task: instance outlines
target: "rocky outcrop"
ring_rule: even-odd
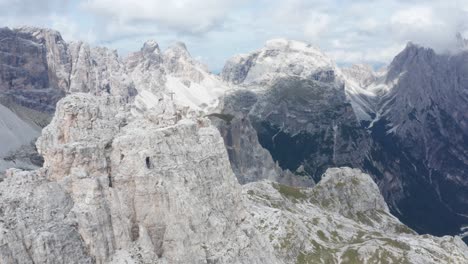
[[[159,46],[155,41],[146,41],[140,51],[130,54],[125,60],[126,69],[135,84],[135,86],[140,94],[142,89],[145,89],[153,93],[157,93],[162,92],[162,90],[166,81],[165,75],[165,71],[162,65],[163,60]]]
[[[30,221],[34,221],[51,235],[32,246],[12,243],[18,241],[40,240],[41,233],[34,233],[27,239],[20,226],[6,226],[0,239],[8,245],[6,251],[0,251],[2,262],[11,263],[26,258],[35,263],[42,261],[44,255],[47,262],[61,262],[59,258],[41,247],[45,243],[60,248],[74,245],[75,252],[68,252],[69,263],[86,263],[89,259],[93,263],[202,263],[210,262],[231,263],[277,263],[270,245],[263,240],[252,227],[245,223],[248,214],[243,205],[240,187],[232,173],[222,139],[216,129],[210,126],[208,120],[179,119],[176,108],[172,112],[170,104],[161,104],[166,111],[150,110],[143,116],[132,116],[123,98],[109,96],[95,97],[84,94],[76,94],[66,98],[59,103],[55,118],[44,131],[37,144],[40,152],[45,157],[44,170],[29,173],[10,170],[2,190],[7,190],[10,185],[18,184],[22,177],[41,178],[40,183],[31,183],[32,194],[39,188],[56,188],[58,192],[67,193],[62,207],[53,208],[63,221],[54,225],[62,226],[71,222],[69,241],[60,239],[69,234],[61,229],[50,229],[50,220],[31,215]],[[30,193],[24,193],[24,198],[16,200],[20,208],[30,206],[21,204],[34,198]],[[12,221],[22,222],[21,214],[5,216]],[[8,211],[12,203],[2,203],[3,211]],[[39,208],[38,212],[48,213],[49,208]],[[80,248],[86,248],[85,254],[81,253]]]
[[[88,255],[88,250],[77,229],[77,223],[72,216],[73,200],[60,184],[48,181],[45,169],[29,172],[12,169],[7,172],[6,178],[0,184],[1,195],[0,216],[0,241],[2,245],[0,252],[0,261],[7,264],[14,263],[23,263],[27,264],[38,263],[95,263],[92,257]]]
[[[355,169],[345,168],[334,168],[328,170],[317,185],[313,189],[291,187],[267,181],[251,183],[244,186],[244,193],[248,198],[247,205],[253,216],[253,224],[264,235],[268,237],[275,250],[275,254],[286,263],[450,263],[463,263],[467,259],[466,246],[459,238],[448,237],[438,238],[430,236],[418,236],[390,214],[377,186],[372,180],[370,176]]]
[[[164,51],[163,54],[165,68],[168,73],[177,78],[179,78],[190,86],[190,82],[194,82],[198,83],[202,82],[205,77],[204,75],[209,72],[205,65],[203,65],[199,62],[193,59],[187,49],[184,43],[180,42],[177,42]]]
[[[90,47],[87,43],[78,42],[76,43],[70,43],[69,48],[70,57],[72,65],[72,69],[70,75],[70,85],[68,89],[69,93],[80,92],[85,92],[97,95],[106,94],[110,94],[115,96],[132,97],[137,95],[133,84],[125,71],[125,67],[118,57],[117,51],[99,47]]]

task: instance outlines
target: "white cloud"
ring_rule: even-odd
[[[306,41],[320,47],[331,54],[340,63],[363,62],[376,63],[389,62],[405,45],[409,41],[432,47],[439,51],[443,51],[454,46],[455,31],[460,31],[461,25],[467,25],[463,15],[467,16],[465,0],[454,0],[449,2],[441,0],[387,0],[373,1],[359,0],[347,2],[336,0],[259,0],[254,2],[243,0],[242,4],[236,4],[234,0],[181,0],[168,2],[144,0],[136,2],[125,0],[116,1],[108,0],[89,0],[80,6],[94,15],[105,19],[102,25],[100,36],[108,41],[155,35],[159,39],[172,39],[180,38],[188,42],[189,47],[196,47],[194,54],[201,56],[214,68],[220,68],[223,61],[235,52],[250,51],[246,47],[239,50],[236,46],[248,47],[252,50],[262,45],[268,38],[283,37]]]
[[[370,47],[363,50],[349,49],[335,49],[326,53],[330,56],[336,61],[342,64],[351,64],[362,63],[379,64],[391,61],[404,47],[404,45],[389,45],[391,46],[376,48]]]
[[[49,17],[52,28],[60,32],[65,41],[74,41],[78,40],[90,43],[95,43],[98,38],[93,30],[84,31],[77,23],[66,16],[62,16],[53,14]]]
[[[409,40],[433,48],[440,53],[455,47],[455,32],[462,32],[468,38],[468,5],[466,0],[333,0],[174,0],[170,1],[156,0],[0,0],[0,24],[5,26],[32,25],[52,27],[61,31],[66,40],[82,40],[119,49],[123,54],[139,49],[145,39],[155,39],[164,47],[176,40],[184,41],[193,55],[199,56],[214,69],[219,70],[226,59],[237,53],[248,52],[258,48],[269,38],[282,37],[305,41],[320,47],[334,57],[338,63],[366,62],[375,63],[389,62]]]
[[[70,0],[0,0],[0,14],[3,14],[7,16],[19,16],[31,15],[35,16],[45,14],[52,12],[61,12],[66,9],[69,4]]]
[[[110,23],[114,25],[132,27],[136,28],[141,25],[150,24],[156,24],[158,29],[166,29],[173,30],[178,32],[194,34],[204,33],[218,26],[224,19],[227,12],[239,1],[231,0],[175,0],[171,1],[163,0],[122,0],[118,1],[112,0],[89,0],[81,4],[81,7]]]
[[[370,18],[365,18],[357,22],[357,29],[367,32],[371,32],[376,30],[379,28],[380,24],[378,20],[372,17],[368,17]]]
[[[445,52],[450,51],[456,48],[456,34],[467,29],[468,23],[468,12],[464,12],[460,5],[442,4],[431,6],[412,6],[405,9],[399,10],[392,15],[390,22],[393,35],[398,39],[402,41],[410,41],[433,48],[438,52]]]
[[[330,24],[331,20],[330,16],[326,14],[315,12],[311,12],[306,19],[306,21],[304,25],[304,33],[306,37],[312,40],[317,40],[321,35],[321,34],[327,30]]]
[[[393,14],[391,18],[391,23],[404,29],[404,27],[410,27],[415,28],[424,29],[431,26],[435,24],[440,24],[441,22],[437,20],[434,16],[432,8],[427,6],[417,6],[415,7],[411,7],[407,9],[400,10]]]

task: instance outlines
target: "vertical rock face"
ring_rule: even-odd
[[[70,93],[79,92],[85,92],[98,95],[107,94],[118,96],[130,97],[136,95],[134,86],[126,72],[123,63],[120,61],[116,51],[112,51],[101,47],[92,48],[86,43],[78,42],[69,44],[69,49],[72,65],[72,70],[70,76],[70,86],[68,90]]]
[[[0,49],[1,53],[0,74],[0,104],[15,114],[19,124],[26,122],[30,126],[17,133],[21,135],[27,135],[28,138],[14,136],[11,142],[20,141],[14,148],[3,148],[11,152],[0,154],[0,173],[4,172],[4,166],[11,166],[14,162],[23,167],[35,167],[32,163],[20,157],[26,148],[34,156],[34,150],[29,147],[30,143],[36,139],[39,130],[49,122],[54,111],[56,103],[67,93],[85,92],[97,95],[108,94],[125,97],[129,100],[135,95],[133,84],[125,73],[125,67],[118,57],[116,52],[103,48],[92,48],[83,43],[75,43],[67,44],[58,32],[53,30],[29,27],[25,27],[17,29],[0,28]],[[8,129],[2,128],[2,133],[10,133]],[[8,119],[6,115],[1,119]]]
[[[0,118],[4,124],[0,129],[4,141],[1,145],[0,158],[0,175],[4,173],[5,169],[11,166],[19,166],[23,168],[33,168],[36,166],[30,160],[35,154],[34,148],[29,147],[40,133],[40,129],[49,122],[57,101],[64,95],[67,86],[70,67],[67,55],[67,48],[65,43],[58,32],[51,30],[24,27],[18,29],[0,28],[0,109]]]
[[[199,83],[203,81],[204,77],[203,71],[208,73],[208,70],[205,66],[198,62],[193,59],[187,49],[184,43],[178,42],[164,51],[163,56],[165,64],[166,71],[176,77],[182,78],[186,82],[193,81]]]
[[[0,73],[0,91],[2,96],[11,96],[19,104],[37,110],[48,112],[52,112],[57,101],[62,97],[67,86],[68,78],[67,72],[70,70],[70,66],[67,55],[67,48],[65,43],[58,32],[52,30],[31,28],[22,28],[14,30],[4,28],[0,30],[1,43],[0,44],[1,55]]]
[[[254,106],[258,99],[258,94],[246,90],[238,90],[225,96],[222,106],[222,114],[214,113],[209,116],[215,125],[220,131],[226,146],[232,168],[237,177],[238,181],[243,184],[260,180],[267,179],[285,184],[296,186],[314,186],[313,180],[307,177],[298,177],[287,170],[282,170],[280,166],[274,162],[269,151],[265,149],[260,145],[257,133],[250,120],[249,115],[250,110]]]
[[[346,97],[342,81],[338,78],[335,67],[330,59],[318,50],[304,43],[284,40],[273,40],[266,43],[265,48],[248,55],[236,57],[228,61],[223,71],[222,76],[224,80],[244,86],[257,94],[256,102],[250,106],[247,116],[257,133],[260,144],[270,152],[273,158],[284,170],[288,170],[300,175],[310,177],[317,181],[328,167],[339,166],[359,166],[363,161],[368,144],[365,133],[361,127]]]
[[[48,181],[45,170],[30,172],[12,169],[7,172],[6,178],[0,183],[1,196],[0,233],[0,241],[2,245],[0,252],[0,262],[5,263],[23,263],[27,264],[38,263],[95,263],[92,257],[88,255],[88,250],[76,228],[77,223],[72,216],[73,201],[68,193],[57,183]]]
[[[284,168],[293,171],[303,168],[306,173],[318,181],[326,168],[343,165],[358,167],[363,160],[367,146],[366,136],[356,119],[351,106],[346,100],[343,87],[334,83],[329,84],[312,80],[307,80],[296,78],[286,78],[278,81],[266,91],[264,95],[254,107],[250,114],[259,136],[260,143],[271,152],[273,157]]]
[[[383,192],[388,201],[404,220],[419,231],[441,234],[457,234],[460,228],[468,223],[467,215],[468,161],[468,124],[467,92],[468,82],[468,55],[465,51],[451,56],[436,54],[433,50],[409,44],[394,60],[387,70],[386,83],[390,88],[380,99],[378,103],[377,117],[370,128],[375,143],[371,155],[372,163],[368,166],[380,180]],[[423,223],[418,221],[421,218],[434,220]],[[415,208],[425,208],[420,210]]]
[[[146,41],[140,51],[130,54],[125,60],[126,69],[134,82],[139,91],[144,88],[154,93],[162,92],[162,89],[166,81],[165,76],[165,71],[162,65],[163,60],[159,46],[155,41]]]
[[[69,92],[87,92],[95,94],[108,93],[121,96],[132,96],[131,84],[126,76],[123,65],[120,61],[115,51],[111,51],[105,48],[92,48],[82,42],[68,44],[63,40],[59,32],[53,30],[29,27],[25,27],[17,29],[1,28],[0,33],[1,39],[0,46],[2,61],[0,71],[0,96],[10,96],[20,105],[43,112],[53,113],[57,101]]]
[[[152,109],[143,117],[132,117],[123,98],[108,96],[96,97],[84,94],[76,94],[65,98],[58,105],[56,116],[38,140],[38,149],[45,159],[44,170],[24,174],[31,177],[40,172],[42,181],[47,187],[54,186],[60,191],[67,193],[67,209],[57,208],[66,223],[73,223],[73,231],[80,235],[76,238],[70,237],[72,242],[87,250],[83,259],[90,259],[97,263],[151,263],[204,263],[208,262],[231,263],[277,263],[270,245],[250,226],[245,223],[248,214],[243,205],[240,187],[231,170],[222,139],[217,130],[204,119],[197,120],[185,119],[177,122],[178,117],[171,110],[159,115],[157,109]],[[18,257],[41,250],[39,244],[24,248],[12,244],[13,235],[1,237],[11,248],[0,259],[18,261]],[[59,240],[64,233],[49,236],[45,243],[55,243],[59,249],[66,241]],[[10,171],[5,184],[14,184],[21,178],[18,171]],[[22,236],[21,230],[13,226],[6,229],[7,234]],[[77,254],[71,262],[80,263],[81,257]],[[47,227],[49,222],[41,219],[35,219]],[[31,261],[37,262],[41,259],[32,254]],[[48,262],[57,260],[51,257]],[[53,234],[57,231],[48,229]]]

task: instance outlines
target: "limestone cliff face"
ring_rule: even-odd
[[[67,48],[65,43],[58,32],[52,30],[31,28],[23,28],[12,30],[8,28],[2,28],[0,31],[0,37],[2,40],[0,44],[1,56],[0,73],[0,95],[12,97],[19,104],[37,110],[52,113],[55,104],[63,95],[68,85],[68,73],[71,69],[67,54]]]
[[[15,29],[1,28],[0,33],[1,38],[0,47],[2,59],[0,71],[0,97],[7,96],[14,99],[16,103],[34,110],[44,112],[53,113],[56,104],[66,93],[81,92],[87,92],[95,94],[105,93],[122,96],[132,96],[132,87],[130,81],[125,73],[123,64],[119,59],[116,52],[103,48],[93,48],[83,43],[68,43],[63,40],[59,32],[49,29],[29,27]]]
[[[135,86],[140,90],[144,89],[153,93],[158,93],[163,92],[163,88],[166,81],[164,66],[162,66],[163,58],[158,44],[154,41],[146,41],[140,51],[131,54],[126,58],[124,62],[128,73],[135,83]]]
[[[39,254],[52,263],[60,262],[60,258],[51,251],[74,243],[78,246],[69,258],[71,263],[82,263],[86,260],[95,263],[194,263],[218,262],[223,263],[275,263],[271,247],[258,235],[256,230],[243,222],[249,216],[243,205],[241,190],[231,169],[219,132],[204,119],[194,120],[185,119],[178,121],[175,116],[155,116],[149,111],[145,117],[132,117],[123,98],[109,96],[95,97],[84,94],[75,94],[59,102],[57,114],[51,123],[44,131],[37,144],[40,152],[45,158],[44,169],[34,172],[9,171],[2,193],[21,180],[21,176],[37,181],[28,185],[33,194],[23,193],[20,199],[5,197],[4,211],[9,212],[14,201],[28,210],[32,208],[22,203],[33,199],[39,188],[55,188],[64,198],[43,197],[48,193],[40,193],[40,199],[55,199],[51,206],[64,202],[63,207],[54,208],[63,220],[56,224],[33,214],[29,217],[51,235],[31,246],[17,246],[12,239],[27,240],[26,235],[18,226],[7,226],[1,238],[8,246],[6,250],[0,252],[0,259],[7,263],[13,263],[24,258],[35,263],[42,261],[35,254]],[[73,236],[67,237],[62,231],[48,228],[51,224],[63,226],[69,223]],[[23,223],[22,214],[7,215],[8,219]],[[37,215],[47,214],[51,209],[37,206]],[[52,248],[43,249],[44,244],[56,245]]]
[[[401,219],[419,232],[427,232],[438,235],[463,233],[462,228],[468,224],[467,210],[468,166],[468,124],[467,90],[468,84],[468,52],[461,50],[453,54],[439,54],[431,49],[409,43],[403,51],[397,55],[387,69],[378,73],[368,73],[356,71],[347,71],[352,80],[348,92],[355,108],[368,113],[359,116],[369,133],[372,143],[364,169],[373,174],[393,212]]]
[[[58,105],[56,115],[37,142],[38,149],[45,159],[44,168],[28,172],[11,169],[0,183],[0,263],[275,263],[326,261],[339,262],[346,258],[357,260],[374,258],[379,261],[407,260],[411,263],[436,263],[444,260],[455,263],[465,263],[468,259],[466,246],[457,238],[418,237],[387,212],[387,207],[375,184],[368,175],[348,168],[328,170],[321,183],[311,189],[299,189],[271,182],[250,183],[241,188],[232,171],[222,137],[208,119],[195,116],[169,101],[162,101],[154,107],[143,112],[133,112],[124,97],[100,96],[78,93],[62,99]]]
[[[0,251],[0,263],[24,263],[28,264],[37,263],[94,263],[93,258],[89,256],[88,251],[77,229],[77,222],[72,216],[73,200],[60,184],[48,180],[44,169],[31,172],[11,169],[0,184],[1,196],[0,233],[0,241],[3,245]]]
[[[289,185],[296,186],[314,186],[314,181],[309,177],[299,177],[288,170],[283,170],[278,163],[274,161],[270,152],[261,145],[256,131],[250,119],[249,114],[252,108],[258,101],[259,95],[248,90],[238,90],[226,95],[220,106],[220,113],[214,113],[209,116],[213,123],[220,131],[224,141],[229,157],[232,168],[238,180],[241,184],[267,179]]]
[[[39,131],[49,123],[55,110],[56,103],[68,93],[84,92],[96,95],[107,94],[124,97],[131,101],[135,93],[135,88],[125,71],[125,67],[118,57],[116,51],[112,51],[105,48],[93,47],[83,43],[66,43],[62,38],[59,32],[49,29],[29,27],[15,29],[4,28],[0,29],[0,100],[1,108],[6,107],[0,118],[8,121],[12,111],[18,120],[16,124],[26,122],[28,126],[19,131],[11,133],[8,128],[12,125],[0,129],[0,133],[9,134],[8,141],[15,143],[13,148],[4,148],[8,153],[0,153],[0,174],[3,174],[5,168],[18,162],[18,166],[34,168],[35,164],[29,160],[36,155],[34,149],[30,147],[30,142],[35,141]],[[26,149],[30,152],[29,157],[24,155]]]
[[[136,108],[145,110],[154,106],[163,98],[172,99],[178,104],[197,110],[209,111],[216,107],[220,101],[218,97],[222,96],[228,88],[219,77],[209,72],[205,66],[193,59],[183,43],[178,43],[161,52],[156,41],[147,41],[139,51],[131,54],[125,59],[120,59],[116,51],[101,47],[93,47],[86,43],[80,42],[67,43],[61,36],[59,32],[49,29],[30,27],[13,29],[5,28],[0,29],[0,104],[10,110],[1,111],[1,119],[9,119],[12,111],[19,119],[32,125],[24,130],[27,137],[12,135],[8,137],[8,141],[15,142],[14,148],[4,148],[10,152],[4,155],[0,150],[0,174],[3,174],[5,168],[16,162],[23,167],[36,167],[27,159],[14,158],[37,137],[37,132],[49,122],[55,110],[56,103],[67,94],[82,92],[100,96],[110,95],[124,98],[129,101],[137,100]],[[11,133],[9,129],[1,128],[3,134]]]
[[[280,39],[267,42],[263,48],[246,55],[236,56],[227,62],[221,75],[225,81],[241,86],[244,90],[236,91],[237,94],[244,93],[246,98],[254,98],[254,102],[243,110],[237,112],[245,116],[255,129],[260,145],[269,151],[274,160],[284,170],[319,181],[321,176],[328,167],[343,166],[361,167],[365,157],[365,153],[369,146],[369,141],[365,132],[360,125],[346,96],[344,84],[340,77],[339,71],[330,58],[319,50],[305,43]],[[224,100],[224,105],[233,105],[240,102],[228,94]],[[228,108],[222,111],[228,113],[233,110]],[[232,99],[233,103],[225,102]],[[263,178],[259,174],[256,178]]]
[[[91,47],[87,44],[82,42],[74,42],[69,44],[69,51],[72,68],[70,75],[70,84],[68,90],[70,93],[79,92],[85,92],[98,95],[105,94],[110,94],[116,96],[131,97],[136,95],[134,85],[126,72],[125,67],[118,56],[117,51],[99,47]]]

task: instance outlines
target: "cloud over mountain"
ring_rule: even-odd
[[[0,24],[5,26],[34,25],[58,28],[68,40],[79,39],[116,48],[122,53],[133,50],[144,40],[152,38],[157,39],[164,47],[178,39],[188,43],[193,54],[209,65],[211,69],[219,70],[227,57],[256,48],[267,39],[278,37],[302,40],[320,47],[331,55],[338,63],[365,62],[373,64],[387,63],[409,41],[432,47],[439,52],[451,51],[456,44],[456,33],[468,34],[468,6],[465,0],[444,1],[440,0],[421,1],[383,0],[379,1],[363,0],[354,1],[332,0],[264,0],[254,1],[214,0],[138,1],[122,0],[118,1],[104,0],[59,1],[53,0],[44,1],[20,0],[8,1],[0,0]]]

